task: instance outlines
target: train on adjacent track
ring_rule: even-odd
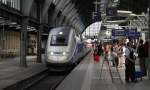
[[[74,28],[70,27],[57,27],[59,28],[54,28],[50,30],[47,43],[46,50],[46,59],[45,61],[46,65],[50,71],[64,71],[69,70],[79,62],[80,62],[81,58],[88,52],[85,46],[80,37],[76,32]]]

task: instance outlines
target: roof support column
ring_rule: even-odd
[[[64,26],[66,26],[68,22],[68,19],[66,17],[63,23]]]
[[[69,3],[69,5],[68,5],[63,9],[62,14],[64,15],[68,15],[74,8],[74,4]]]
[[[64,21],[65,16],[61,15],[59,21],[58,25],[62,25],[63,19]]]
[[[37,33],[37,63],[41,63],[42,61],[42,55],[41,57],[42,54],[41,49],[42,51],[42,46],[41,48],[42,44],[42,32],[44,28],[43,24],[42,20],[43,22],[42,18],[43,20],[42,15],[42,8],[43,10],[42,5],[39,1],[38,6],[39,6],[38,9],[38,13],[37,11],[38,15],[38,18],[40,22],[37,30],[38,30]]]
[[[28,17],[24,17],[22,20],[22,24],[21,35],[21,42],[20,46],[21,44],[20,51],[20,66],[23,67],[27,67],[26,57],[27,55],[27,27],[29,22],[29,18]]]
[[[58,25],[56,23],[57,16],[59,12],[59,10],[55,9],[54,11],[54,15],[53,13],[51,24],[54,26]]]

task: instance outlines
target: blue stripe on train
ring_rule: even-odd
[[[83,43],[77,43],[77,46],[72,58],[71,58],[70,62],[73,63],[75,63],[77,59],[76,59],[79,54],[83,51],[84,45]]]

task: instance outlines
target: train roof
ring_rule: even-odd
[[[59,28],[54,28],[50,29],[50,32],[48,33],[53,34],[60,34],[58,33],[63,34],[69,34],[71,29],[73,28],[69,27],[57,27]]]

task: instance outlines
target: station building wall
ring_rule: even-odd
[[[4,31],[3,33],[3,30],[0,30],[0,47],[1,53],[0,53],[2,57],[18,56],[20,55],[20,32],[14,31]]]

